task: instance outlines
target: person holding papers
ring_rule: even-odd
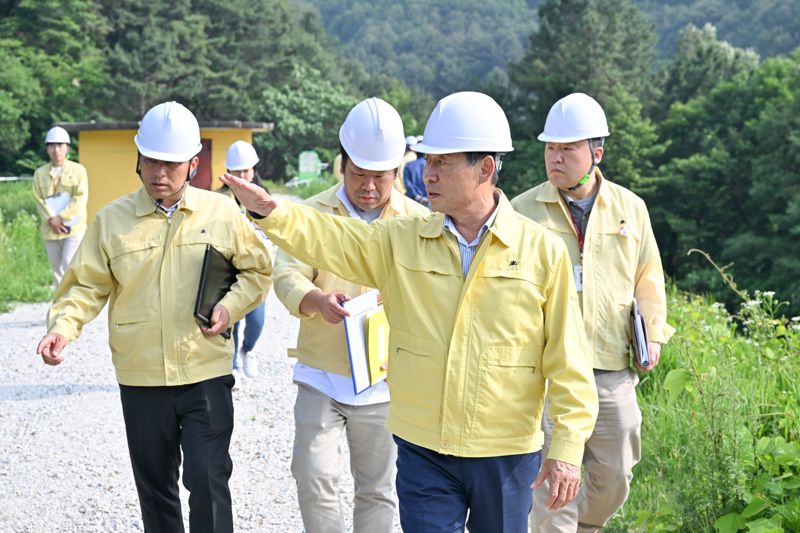
[[[280,250],[275,265],[275,293],[291,313],[301,318],[297,347],[289,353],[298,359],[292,376],[298,388],[295,408],[295,440],[291,469],[296,481],[299,505],[305,529],[309,533],[344,533],[345,527],[339,504],[338,482],[341,472],[340,444],[343,432],[347,435],[355,487],[353,524],[355,533],[379,533],[392,531],[395,503],[392,491],[395,455],[395,446],[385,424],[390,399],[387,384],[381,381],[356,395],[352,378],[343,318],[347,315],[343,303],[366,292],[369,288],[340,278],[329,271],[312,267]],[[399,216],[427,211],[395,189],[393,183],[404,156],[406,146],[402,121],[397,111],[388,103],[377,98],[370,98],[356,105],[349,113],[339,132],[343,182],[307,200],[306,204],[318,211],[353,220],[362,225]]]
[[[582,93],[573,93],[556,102],[550,110],[543,131],[538,138],[545,143],[544,157],[548,180],[511,201],[516,210],[554,232],[567,244],[587,334],[593,353],[593,366],[600,406],[596,427],[587,444],[583,462],[584,480],[577,498],[569,505],[557,510],[546,508],[547,492],[543,489],[535,492],[531,524],[533,532],[586,532],[599,530],[624,503],[628,495],[633,467],[639,460],[641,415],[636,396],[637,375],[629,366],[630,318],[634,297],[644,316],[650,341],[647,345],[650,365],[644,366],[634,359],[635,368],[646,373],[658,364],[661,347],[674,332],[666,322],[667,312],[663,273],[658,250],[645,203],[630,191],[606,179],[598,167],[604,152],[604,138],[610,134],[603,109],[592,97]],[[551,444],[553,420],[546,418],[543,423],[546,450]]]
[[[53,127],[47,133],[44,143],[51,162],[38,168],[33,175],[33,191],[39,215],[41,219],[40,230],[55,279],[55,286],[59,284],[87,228],[88,179],[86,169],[81,164],[67,160],[71,141],[68,132],[60,127]]]
[[[183,485],[189,490],[189,520],[191,532],[232,532],[233,524],[229,480],[232,470],[229,446],[234,423],[231,391],[233,344],[220,334],[262,301],[270,286],[271,263],[268,249],[233,201],[221,195],[189,186],[199,163],[201,144],[199,124],[191,111],[174,101],[157,105],[144,115],[134,142],[138,150],[136,168],[144,187],[108,204],[98,212],[63,279],[48,314],[48,331],[36,349],[47,365],[62,364],[65,345],[78,337],[83,326],[97,315],[108,301],[109,344],[118,382],[129,451],[145,531],[183,532],[184,528],[178,482],[181,465]],[[200,325],[194,314],[204,257],[210,245],[239,271],[231,288],[211,309],[208,324]]]
[[[502,155],[513,150],[508,121],[501,107],[485,93],[459,92],[441,99],[427,121],[423,142],[413,147],[426,155],[424,179],[433,214],[390,218],[367,225],[351,218],[333,216],[273,198],[263,190],[230,175],[223,177],[249,211],[263,217],[259,222],[272,241],[301,260],[340,275],[344,279],[380,289],[390,331],[387,381],[392,395],[387,424],[397,443],[397,488],[402,529],[407,532],[462,532],[466,524],[471,533],[525,533],[532,496],[531,486],[549,480],[549,505],[557,509],[574,498],[579,483],[584,444],[592,431],[598,407],[589,351],[582,325],[568,251],[559,238],[513,210],[503,193],[496,188]],[[541,423],[546,385],[550,399],[549,414],[556,421],[549,453],[543,458]]]

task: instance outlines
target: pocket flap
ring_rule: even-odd
[[[534,368],[538,366],[542,356],[543,347],[490,346],[483,349],[483,360],[488,364],[496,366],[523,367],[529,367]]]

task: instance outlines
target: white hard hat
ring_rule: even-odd
[[[134,141],[140,153],[145,156],[157,160],[175,162],[183,162],[188,161],[200,152],[201,148],[200,130],[198,122],[193,113],[182,105],[176,102],[165,102],[152,108],[144,115]]]
[[[397,111],[388,103],[378,98],[373,97],[359,103],[350,111],[339,131],[339,139],[343,148],[354,164],[366,170],[381,171],[395,169],[402,163],[406,148],[402,119]]]
[[[231,144],[226,153],[226,168],[233,171],[246,170],[254,167],[258,163],[259,159],[253,146],[249,143],[240,140]]]
[[[503,109],[488,95],[476,92],[458,92],[445,97],[440,100],[428,119],[424,132],[424,139],[412,148],[417,152],[434,154],[443,154],[463,152],[487,152],[504,153],[513,151],[509,124]]]
[[[424,137],[423,135],[417,135],[416,138],[416,143],[421,143],[423,141]]]
[[[591,97],[583,93],[573,93],[557,101],[550,110],[547,117],[543,132],[538,136],[538,140],[545,142],[553,142],[568,143],[581,140],[605,137],[610,135],[605,114],[599,103]]]
[[[416,136],[410,135],[405,137],[405,142],[407,146],[411,146],[417,144],[418,141]]]
[[[47,132],[45,140],[45,144],[60,143],[71,144],[70,137],[68,133],[64,128],[56,126],[52,128]]]

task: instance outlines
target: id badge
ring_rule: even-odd
[[[582,292],[583,286],[583,273],[582,264],[573,264],[573,270],[575,282],[576,290],[578,292]]]

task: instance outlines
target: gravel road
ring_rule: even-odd
[[[143,531],[127,448],[117,386],[107,343],[106,311],[85,328],[81,338],[65,350],[65,362],[57,367],[45,366],[34,350],[45,331],[46,304],[25,304],[0,317],[0,439],[0,532],[82,532]],[[264,332],[255,350],[260,357],[261,377],[246,381],[244,390],[234,392],[235,424],[231,448],[234,467],[231,483],[236,531],[299,532],[303,530],[296,499],[296,488],[289,469],[293,438],[293,406],[296,388],[291,381],[292,360],[286,357],[286,348],[294,345],[299,321],[290,316],[271,292],[268,298]],[[340,495],[348,527],[352,516],[352,481],[345,463]],[[185,521],[188,529],[188,495],[181,485]]]

